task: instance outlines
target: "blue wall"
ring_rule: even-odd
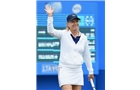
[[[100,44],[97,45],[101,45],[99,51],[98,51],[100,55],[99,60],[99,73],[96,77],[96,89],[99,90],[105,90],[105,2],[98,2],[99,4],[98,3],[99,7],[98,9],[99,11],[98,16],[99,14],[98,23],[98,28],[99,32],[98,32],[101,37],[99,37]]]
[[[99,74],[97,75],[95,75],[96,90],[105,90],[105,47],[104,49],[105,45],[105,1],[94,1],[98,3],[98,11],[99,9],[98,14],[99,18],[98,19],[98,35],[100,36],[98,40],[99,40],[98,46],[99,44],[101,48],[100,48],[98,52],[99,52],[100,55],[99,60]],[[37,90],[61,90],[61,88],[59,88],[58,83],[57,75],[49,75],[51,76],[47,75],[49,76],[45,75],[47,76],[43,75],[45,76],[37,76]],[[87,75],[85,75],[84,78],[85,81],[84,82],[85,84],[82,90],[92,90],[92,89],[89,82],[87,80]]]

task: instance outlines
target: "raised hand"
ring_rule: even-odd
[[[50,18],[53,14],[54,10],[54,8],[53,7],[48,4],[49,5],[45,5],[45,9],[44,9]]]

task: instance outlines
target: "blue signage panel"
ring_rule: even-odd
[[[81,20],[80,19],[79,26],[82,27],[91,27],[89,28],[95,27],[95,15],[93,14],[79,14],[78,16]],[[68,14],[55,14],[53,15],[54,21],[54,26],[57,27],[66,27],[66,19]],[[45,14],[37,14],[37,26],[46,26],[47,24],[46,20],[48,16]]]

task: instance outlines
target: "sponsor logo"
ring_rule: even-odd
[[[77,14],[78,13],[82,10],[82,6],[79,4],[75,4],[72,8],[73,13]]]
[[[56,65],[42,65],[42,73],[49,72],[59,71],[58,70],[58,66]]]
[[[93,16],[86,16],[85,18],[85,22],[86,26],[93,26],[94,22],[94,20]]]

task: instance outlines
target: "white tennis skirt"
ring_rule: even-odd
[[[83,80],[84,80],[83,75],[83,71],[81,65],[79,68],[79,66],[77,67],[73,67],[59,66],[58,75],[59,86],[61,87],[63,85],[68,85],[66,84],[75,85],[82,85],[83,87],[84,83]]]

